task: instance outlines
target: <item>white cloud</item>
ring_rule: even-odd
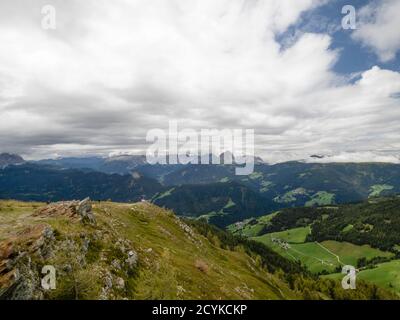
[[[360,9],[357,16],[358,20],[358,27],[353,35],[354,39],[361,41],[365,45],[371,48],[378,56],[382,62],[386,62],[395,58],[400,49],[400,21],[399,17],[400,9],[400,0],[382,0],[380,1],[375,1],[365,6]]]
[[[312,154],[313,153],[295,152],[285,152],[275,151],[266,155],[263,160],[270,164],[274,164],[286,161],[292,161],[294,160],[309,163],[344,163],[348,162],[357,163],[371,162],[394,163],[400,164],[400,157],[392,154],[387,154],[381,151],[359,151],[355,152],[345,151],[340,151],[336,154],[331,154],[327,153],[323,154],[318,153]]]
[[[387,155],[377,152],[373,152],[370,151],[366,152],[341,152],[335,155],[327,156],[323,158],[317,159],[319,158],[306,158],[306,162],[313,163],[317,163],[346,162],[353,162],[357,163],[366,162],[387,162],[400,164],[400,158],[393,155]]]
[[[47,154],[104,153],[145,149],[146,131],[151,128],[168,128],[168,120],[180,120],[181,127],[204,128],[255,128],[257,136],[257,151],[266,158],[273,153],[286,160],[296,154],[360,151],[394,145],[400,140],[398,125],[400,119],[399,100],[392,96],[400,90],[400,74],[376,67],[362,73],[359,82],[347,84],[331,70],[340,53],[330,49],[331,39],[328,35],[304,33],[284,51],[275,37],[297,22],[302,12],[310,10],[322,2],[309,0],[249,1],[241,0],[109,1],[103,0],[39,1],[17,0],[26,10],[15,10],[14,1],[1,1],[0,9],[0,84],[7,83],[0,91],[0,149],[22,153],[31,157],[43,156]],[[56,31],[44,31],[40,26],[40,9],[40,4],[53,3],[57,8],[58,25]]]

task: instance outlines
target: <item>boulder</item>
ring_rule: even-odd
[[[136,267],[138,262],[138,257],[137,253],[133,250],[131,250],[128,252],[128,256],[126,260],[125,261],[128,266],[129,269],[132,269]]]
[[[91,224],[96,224],[96,220],[92,212],[92,205],[90,199],[91,198],[87,198],[78,203],[77,210],[77,211],[80,216],[82,221],[84,222],[88,222]]]

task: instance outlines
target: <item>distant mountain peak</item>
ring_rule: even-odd
[[[261,157],[257,156],[255,156],[254,159],[254,163],[257,164],[266,164],[266,163]]]
[[[16,154],[5,153],[1,153],[0,156],[0,167],[3,167],[9,165],[20,164],[25,162],[25,160],[20,156]]]

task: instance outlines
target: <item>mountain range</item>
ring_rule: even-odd
[[[235,165],[180,165],[148,165],[144,156],[118,156],[106,158],[97,157],[79,158],[62,158],[53,160],[25,161],[19,156],[0,155],[0,162],[4,164],[0,171],[0,198],[7,199],[49,201],[78,199],[88,196],[96,200],[108,200],[130,202],[145,199],[150,200],[156,204],[173,210],[183,216],[206,218],[210,222],[222,227],[247,218],[255,217],[284,208],[293,207],[328,205],[362,201],[371,197],[386,196],[400,193],[400,165],[387,163],[307,163],[295,161],[280,163],[272,165],[257,161],[253,173],[247,176],[235,176]]]

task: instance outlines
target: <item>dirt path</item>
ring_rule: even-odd
[[[341,261],[339,256],[335,254],[327,248],[322,245],[322,244],[318,242],[314,242],[318,245],[332,255],[336,257],[336,258],[339,263],[339,264],[344,265],[346,265]]]

